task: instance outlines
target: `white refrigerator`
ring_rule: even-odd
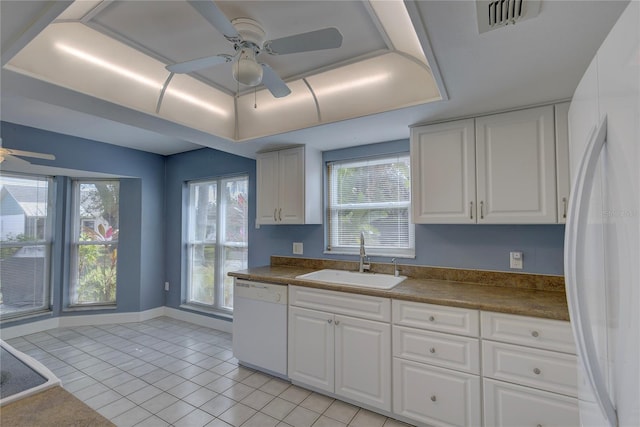
[[[567,296],[579,362],[579,404],[581,424],[585,426],[640,426],[640,171],[640,1],[632,0],[599,49],[576,90],[569,111],[569,133],[572,188],[565,234],[565,272]]]

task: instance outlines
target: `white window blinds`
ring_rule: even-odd
[[[398,154],[389,156],[364,159],[331,162],[327,164],[328,191],[327,222],[327,252],[354,254],[359,253],[360,233],[364,231],[366,252],[370,255],[397,256],[413,257],[415,253],[414,230],[410,215],[410,162],[408,154]]]

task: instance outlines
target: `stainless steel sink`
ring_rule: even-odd
[[[390,289],[397,285],[407,278],[404,276],[395,276],[387,274],[373,273],[362,273],[350,271],[327,269],[317,271],[298,276],[295,278],[355,286],[380,289]]]

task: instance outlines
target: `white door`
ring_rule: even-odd
[[[556,223],[556,194],[554,126],[553,105],[476,118],[476,160],[477,182],[478,223]]]
[[[411,132],[411,162],[413,219],[415,223],[476,223],[476,202],[475,139],[473,119],[452,122],[413,128]]]
[[[567,217],[570,188],[570,172],[568,122],[568,113],[570,102],[559,104],[554,106],[555,120],[556,163],[556,169],[557,189],[556,193],[557,199],[557,215],[558,223],[565,223]]]
[[[335,315],[335,394],[387,411],[391,410],[391,329],[390,324],[344,316]]]
[[[257,211],[256,215],[258,224],[274,224],[278,222],[278,217],[277,217],[279,205],[278,199],[279,181],[279,156],[277,151],[273,152],[262,153],[257,155]]]
[[[291,379],[333,393],[334,389],[334,332],[333,315],[329,313],[289,306],[288,365],[288,374]]]
[[[279,223],[286,224],[304,224],[305,218],[304,206],[305,204],[305,195],[304,146],[280,151],[279,172],[279,200],[278,217]]]

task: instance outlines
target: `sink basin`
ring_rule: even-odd
[[[397,285],[406,279],[405,275],[396,277],[388,274],[372,273],[362,273],[350,271],[327,269],[317,271],[298,276],[295,278],[327,282],[338,284],[380,289],[390,289]]]

